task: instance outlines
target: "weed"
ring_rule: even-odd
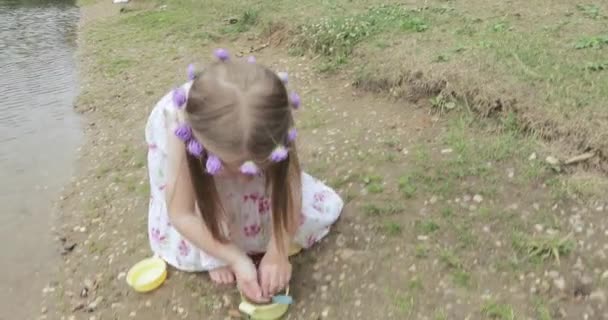
[[[449,250],[443,250],[440,255],[440,259],[448,268],[453,269],[460,269],[464,266],[463,265],[459,258],[457,257],[453,251]]]
[[[331,58],[322,69],[328,71],[336,68],[346,63],[355,46],[362,41],[383,31],[395,30],[421,32],[426,31],[429,27],[428,23],[418,12],[406,9],[401,6],[391,5],[372,8],[365,12],[355,15],[326,18],[317,23],[301,26],[292,46],[292,53],[302,54],[308,51]]]
[[[367,191],[374,194],[381,193],[384,191],[383,180],[382,176],[373,175],[372,176],[368,176],[364,177],[363,182],[366,187]]]
[[[535,302],[535,305],[536,303],[535,310],[537,315],[537,319],[540,320],[551,320],[552,318],[551,313],[547,306],[539,299],[540,300]]]
[[[501,23],[497,23],[492,26],[492,31],[495,32],[503,32],[509,30],[510,27],[508,23],[506,22],[499,22]]]
[[[586,48],[600,49],[604,47],[602,46],[608,45],[608,35],[603,35],[605,36],[594,36],[581,38],[575,45],[575,49],[588,49]]]
[[[591,4],[578,4],[576,7],[583,15],[589,18],[594,19],[598,19],[602,17],[600,9],[597,5]]]
[[[461,287],[466,288],[470,287],[471,278],[471,274],[468,272],[464,270],[458,269],[459,270],[454,270],[452,274],[452,280],[454,284]]]
[[[453,211],[451,207],[445,207],[441,209],[441,216],[444,218],[449,218],[453,216]]]
[[[420,244],[416,246],[415,251],[415,257],[421,259],[426,258],[429,256],[430,250],[428,246],[424,244]]]
[[[417,188],[411,176],[407,175],[406,176],[402,176],[399,180],[398,185],[399,190],[407,199],[411,198],[415,195]]]
[[[560,237],[556,235],[552,236],[532,237],[526,235],[520,232],[515,232],[512,237],[512,241],[514,249],[523,254],[529,260],[542,262],[548,260],[554,260],[559,264],[561,256],[569,254],[575,247],[575,243],[570,238],[570,236]]]
[[[394,204],[390,204],[385,206],[381,206],[376,204],[370,203],[364,205],[363,210],[367,216],[381,216],[392,215],[403,211],[404,209],[402,206]]]
[[[515,316],[513,308],[509,305],[505,304],[501,304],[494,302],[490,302],[483,306],[482,311],[483,314],[491,319],[502,320],[514,320]]]
[[[409,281],[408,285],[408,289],[411,291],[415,291],[423,289],[423,285],[422,280],[418,277],[414,277]]]
[[[397,294],[394,302],[399,312],[404,315],[410,315],[412,312],[415,305],[415,301],[413,296],[405,294]]]
[[[592,62],[588,63],[584,66],[584,70],[595,72],[600,71],[608,70],[608,61],[604,62]]]
[[[433,315],[433,320],[448,320],[448,316],[446,312],[443,310],[436,310],[434,316]]]
[[[386,222],[383,227],[384,230],[387,235],[392,236],[396,236],[402,233],[402,227],[400,224],[390,221],[392,222]]]
[[[420,233],[426,235],[430,234],[436,231],[440,228],[438,224],[435,222],[431,220],[426,220],[422,221],[416,221],[415,226],[416,230]]]

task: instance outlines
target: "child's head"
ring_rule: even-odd
[[[185,121],[192,130],[192,135],[206,150],[197,156],[188,153],[188,162],[199,207],[206,224],[216,239],[226,240],[221,224],[222,207],[212,175],[247,176],[262,174],[266,177],[267,187],[270,192],[274,234],[280,235],[282,230],[293,230],[294,224],[291,213],[295,210],[300,210],[301,193],[300,176],[300,169],[294,141],[294,123],[289,96],[282,80],[272,71],[258,64],[242,61],[225,60],[207,66],[203,72],[194,77],[184,110]]]

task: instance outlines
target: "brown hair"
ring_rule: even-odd
[[[276,242],[282,243],[284,230],[290,233],[295,232],[296,224],[293,214],[299,217],[301,206],[301,174],[295,143],[288,142],[287,135],[294,122],[286,88],[275,73],[260,65],[237,61],[228,61],[213,64],[207,67],[204,72],[196,76],[191,87],[185,111],[187,121],[192,128],[195,135],[206,148],[222,156],[240,161],[244,159],[254,161],[264,170],[266,181],[266,193],[270,192],[273,230]],[[197,158],[188,154],[187,160],[196,196],[196,202],[205,223],[214,238],[223,242],[229,241],[222,228],[225,219],[225,212],[218,194],[214,178],[205,171],[206,155],[201,158]],[[288,159],[274,164],[267,159],[277,144],[284,144],[289,150]]]

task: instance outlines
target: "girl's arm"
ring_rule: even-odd
[[[169,167],[168,176],[168,184],[166,189],[167,207],[170,219],[172,224],[181,235],[198,248],[208,254],[232,266],[247,257],[237,246],[231,243],[222,243],[213,238],[202,218],[202,217],[195,204],[195,194],[192,186],[190,174],[186,160],[185,153],[185,146],[174,135],[170,134],[168,144]]]

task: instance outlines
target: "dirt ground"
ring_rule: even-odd
[[[286,319],[608,319],[606,295],[608,288],[608,238],[605,199],[580,197],[561,188],[573,174],[604,178],[585,168],[571,169],[554,157],[560,142],[549,142],[522,129],[516,117],[482,117],[474,108],[466,109],[459,100],[441,100],[432,84],[417,76],[400,81],[400,88],[427,88],[416,92],[418,99],[378,91],[370,76],[365,83],[354,68],[335,67],[336,61],[319,54],[296,55],[288,41],[291,32],[273,22],[247,30],[248,13],[238,17],[235,26],[221,19],[207,20],[220,10],[215,2],[205,11],[189,2],[176,2],[199,14],[194,18],[172,5],[136,0],[119,13],[116,6],[103,3],[84,5],[80,44],[83,85],[77,109],[85,115],[87,140],[78,162],[79,171],[58,204],[57,243],[64,262],[45,289],[40,319],[228,319],[241,317],[236,310],[239,300],[235,288],[214,286],[205,274],[189,274],[171,270],[168,281],[159,289],[149,294],[136,294],[125,284],[125,272],[136,262],[150,255],[146,231],[148,192],[143,125],[156,100],[185,78],[185,67],[193,61],[202,66],[214,48],[225,47],[236,55],[255,54],[259,62],[290,74],[290,84],[303,96],[303,107],[296,117],[301,138],[299,147],[305,170],[336,188],[348,203],[341,218],[327,239],[293,259],[295,274],[291,284],[295,301]],[[166,34],[157,31],[178,20],[183,22]],[[312,8],[304,15],[317,15]],[[425,29],[416,21],[414,28]]]

